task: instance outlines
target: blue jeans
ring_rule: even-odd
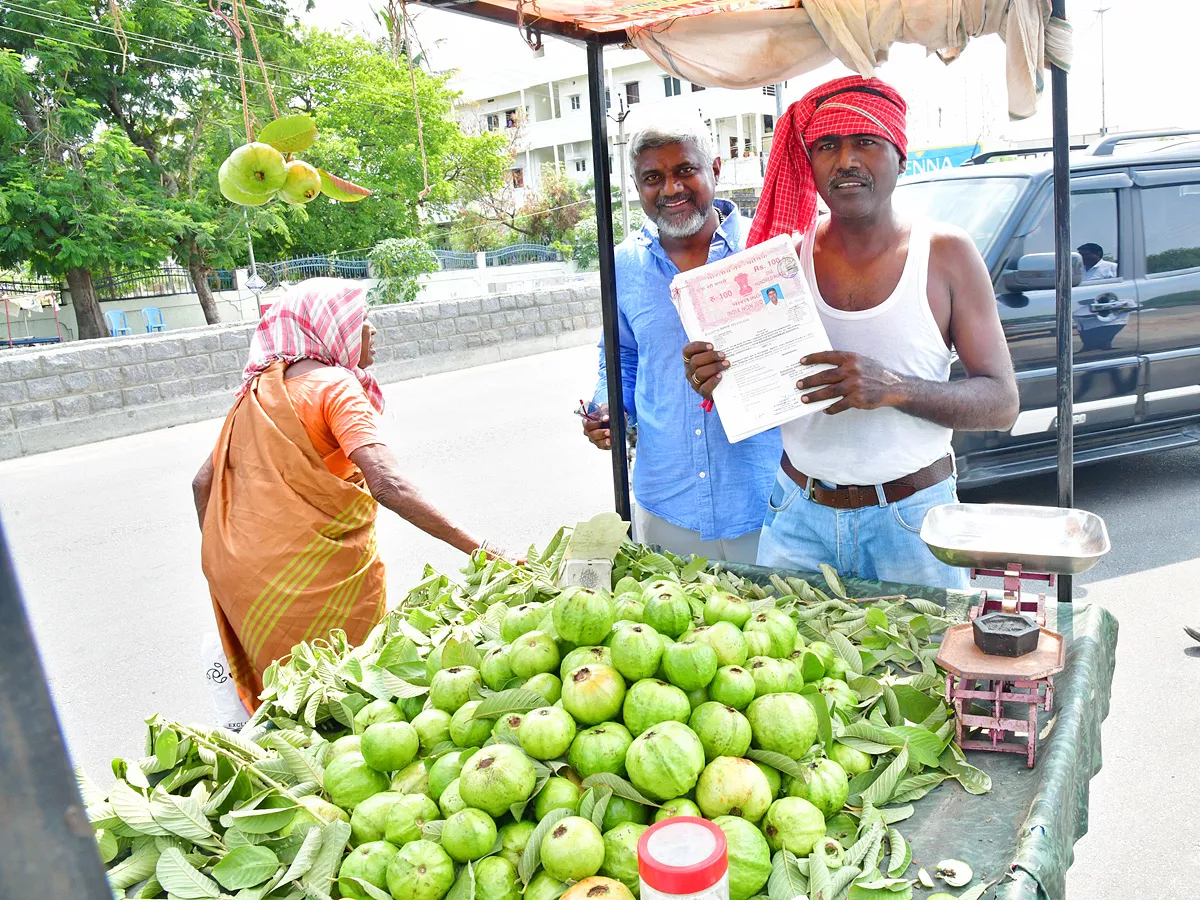
[[[954,476],[896,503],[843,511],[820,505],[806,497],[803,490],[782,469],[778,470],[759,544],[757,564],[764,567],[816,571],[822,562],[833,566],[843,576],[942,588],[968,589],[968,570],[947,565],[936,559],[918,535],[925,515],[933,506],[957,502]]]

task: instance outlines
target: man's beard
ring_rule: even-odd
[[[656,204],[659,214],[655,219],[660,235],[672,239],[685,239],[693,236],[703,229],[708,220],[711,209],[701,210],[693,202],[693,212],[683,219],[676,218],[664,213],[661,205]],[[668,201],[675,198],[665,198],[663,202]]]

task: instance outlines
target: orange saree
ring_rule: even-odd
[[[347,481],[331,473],[313,445],[288,396],[283,377],[286,364],[278,361],[254,380],[229,413],[214,452],[214,477],[202,534],[202,568],[208,580],[220,635],[241,700],[253,711],[263,688],[261,675],[270,663],[288,654],[296,643],[322,637],[335,628],[344,630],[352,644],[360,643],[385,613],[385,569],[377,553],[375,521],[378,506],[360,476]]]

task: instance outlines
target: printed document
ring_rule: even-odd
[[[745,251],[674,277],[670,293],[690,341],[705,341],[724,354],[730,363],[712,397],[729,440],[734,443],[832,405],[834,399],[812,404],[802,403],[797,381],[831,366],[801,366],[800,359],[807,354],[832,350],[790,236],[783,234]]]

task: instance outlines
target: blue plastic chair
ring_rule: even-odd
[[[148,333],[155,332],[163,332],[168,329],[164,321],[161,309],[157,307],[146,307],[141,309],[141,314],[146,324],[146,330]]]
[[[120,336],[131,335],[132,331],[128,323],[125,312],[121,310],[110,310],[103,313],[111,336]]]

